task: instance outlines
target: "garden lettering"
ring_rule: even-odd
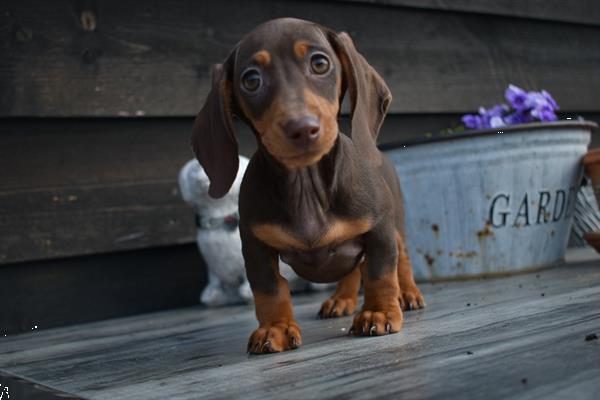
[[[491,200],[489,212],[489,221],[493,227],[498,228],[507,226],[520,227],[544,224],[558,221],[562,218],[566,218],[570,216],[576,197],[577,191],[575,187],[567,189],[559,189],[552,191],[541,191],[530,193],[526,193],[521,197],[512,196],[506,193],[502,193],[498,194]]]

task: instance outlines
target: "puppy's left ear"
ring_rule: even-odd
[[[345,32],[337,33],[326,29],[326,34],[342,65],[343,88],[348,90],[350,96],[351,110],[351,136],[352,140],[361,152],[365,152],[368,158],[376,165],[381,164],[381,155],[376,145],[378,134],[392,99],[391,92],[381,77],[375,70],[356,49],[350,36]]]
[[[196,156],[210,180],[209,195],[214,198],[221,198],[228,192],[236,177],[239,164],[237,142],[234,135],[232,118],[233,114],[232,107],[233,98],[232,87],[233,64],[235,55],[235,49],[224,63],[214,65],[212,71],[212,85],[204,105],[197,116],[193,125],[191,145]]]

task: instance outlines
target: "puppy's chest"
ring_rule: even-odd
[[[321,198],[313,194],[309,195],[303,193],[289,199],[285,205],[287,209],[285,213],[286,217],[282,225],[285,230],[293,234],[295,238],[309,246],[313,245],[323,238],[330,229],[332,224],[337,219],[334,215],[326,209],[329,205],[327,199]]]
[[[340,218],[330,214],[326,220],[306,216],[305,220],[301,221],[297,220],[290,223],[258,223],[251,226],[253,234],[262,242],[280,251],[289,251],[308,252],[322,248],[341,244],[357,237],[369,231],[371,227],[371,222],[369,218]]]
[[[339,196],[333,196],[334,191],[318,169],[308,169],[289,177],[287,181],[280,187],[286,195],[282,196],[283,201],[277,204],[278,212],[273,213],[277,222],[254,223],[251,227],[253,233],[259,240],[280,251],[312,252],[316,249],[338,245],[366,233],[371,227],[371,220],[367,215],[358,217],[352,217],[337,215],[333,210],[341,210],[348,207],[341,207]]]

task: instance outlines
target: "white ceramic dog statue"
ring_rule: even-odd
[[[209,179],[196,159],[189,160],[179,172],[179,181],[180,191],[183,199],[193,207],[196,213],[197,235],[196,239],[198,247],[205,261],[208,271],[208,284],[201,294],[200,301],[208,306],[219,306],[244,302],[249,303],[253,298],[249,284],[246,278],[244,264],[241,249],[241,242],[238,225],[238,198],[241,181],[249,160],[240,155],[238,174],[235,181],[227,195],[219,199],[212,199],[208,193]],[[297,276],[287,264],[280,262],[280,274],[287,279],[291,290],[295,292],[311,289],[320,289],[327,286],[316,284],[310,284]]]

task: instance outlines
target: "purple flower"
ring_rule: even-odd
[[[515,111],[514,113],[510,114],[505,117],[505,120],[508,125],[514,125],[519,124],[528,123],[533,121],[533,117],[530,114],[528,110],[523,110],[525,111]]]
[[[480,107],[477,114],[467,114],[462,117],[462,121],[466,128],[471,129],[499,128],[508,125],[513,125],[540,121],[544,122],[558,120],[555,111],[559,109],[556,102],[548,92],[544,90],[540,92],[531,91],[527,92],[517,86],[510,84],[505,92],[505,97],[512,107],[502,103],[494,106],[488,109]]]
[[[502,117],[508,110],[509,112],[509,108],[507,105],[503,104],[498,104],[489,109],[486,110],[486,115],[490,117]]]
[[[549,121],[554,121],[558,119],[552,107],[548,104],[544,104],[534,109],[530,113],[532,117],[544,122]]]
[[[489,122],[490,128],[496,128],[505,126],[506,124],[502,117],[498,116],[493,116],[495,117],[491,117]]]
[[[481,118],[481,124],[482,128],[493,128],[500,127],[506,125],[503,119],[503,115],[510,109],[504,104],[500,104],[494,106],[489,109],[485,109],[484,107],[480,107],[478,111]]]
[[[480,129],[483,127],[483,123],[482,119],[479,115],[467,114],[462,117],[462,121],[467,128],[472,129]]]
[[[510,84],[509,85],[505,92],[505,96],[506,100],[510,103],[513,108],[517,110],[521,110],[528,107],[527,103],[528,97],[526,92],[522,89],[514,85]]]
[[[525,108],[529,109],[540,108],[549,105],[547,100],[546,99],[541,93],[537,92],[528,92],[527,95],[526,101],[527,107]]]
[[[559,108],[558,104],[556,102],[550,94],[546,90],[542,90],[541,93],[548,103],[553,109],[554,110],[558,110]]]

